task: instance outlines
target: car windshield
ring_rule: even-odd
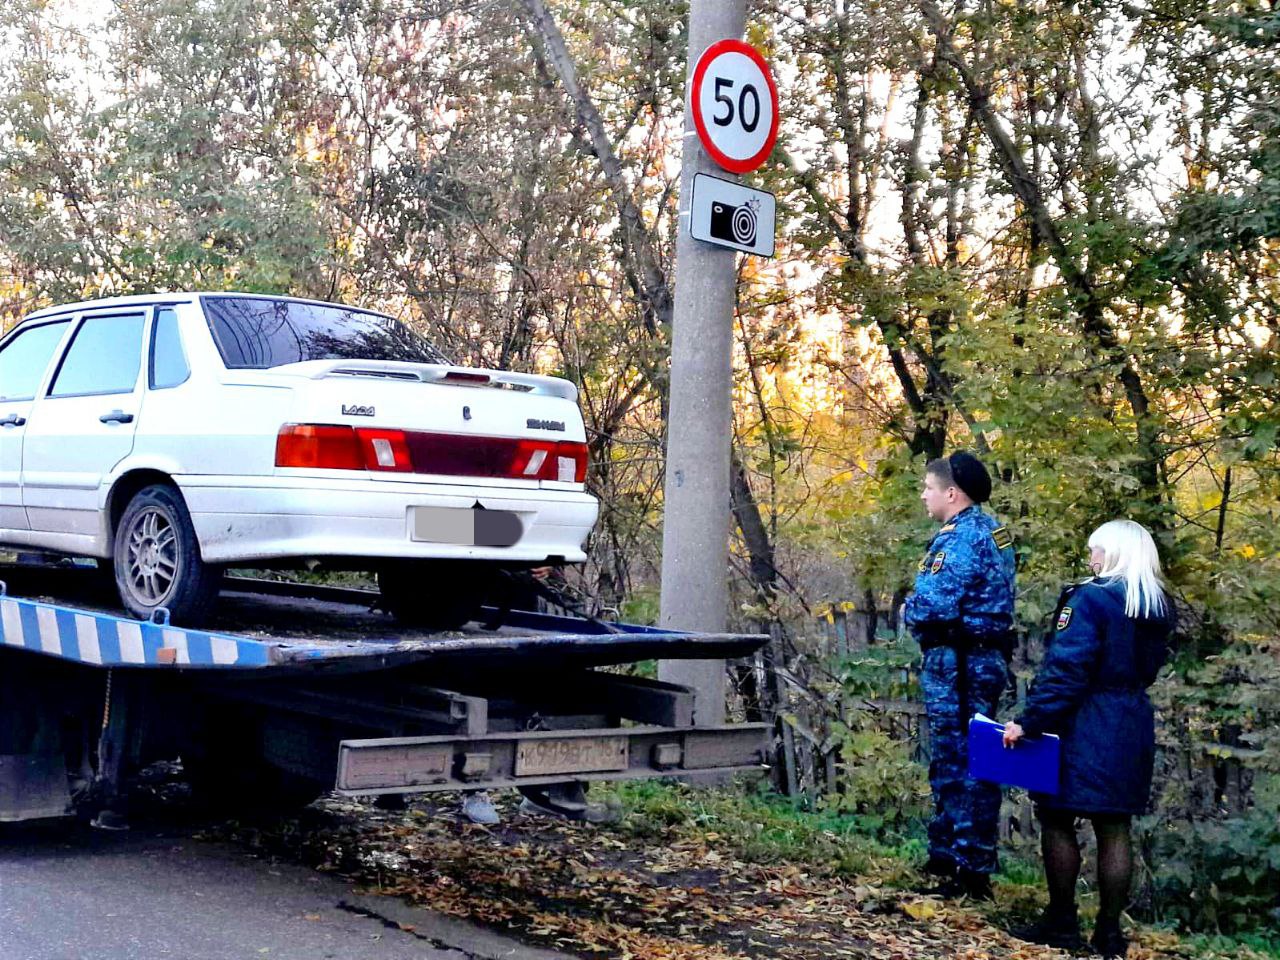
[[[436,348],[392,318],[352,308],[261,297],[216,296],[201,299],[222,358],[228,368],[264,369],[303,361],[335,359],[418,362],[439,364],[449,362]]]

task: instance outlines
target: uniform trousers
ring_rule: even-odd
[[[960,718],[961,700],[956,650],[949,646],[940,646],[925,651],[921,678],[931,743],[930,779],[935,811],[928,827],[929,855],[963,870],[985,874],[994,873],[997,862],[997,832],[1001,793],[999,785],[970,778],[968,772],[968,717]],[[970,716],[977,711],[993,718],[1008,677],[1004,654],[994,649],[974,649],[967,652],[967,703]]]

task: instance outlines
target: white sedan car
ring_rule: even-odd
[[[598,503],[584,488],[588,453],[575,387],[563,379],[450,365],[433,347],[388,316],[332,303],[234,293],[189,293],[107,299],[46,309],[27,317],[0,341],[0,545],[97,558],[111,565],[124,607],[139,619],[164,606],[176,621],[195,622],[210,610],[225,566],[284,567],[315,558],[334,568],[376,570],[386,606],[403,619],[430,626],[455,626],[472,617],[500,570],[584,560],[583,544],[597,517]]]

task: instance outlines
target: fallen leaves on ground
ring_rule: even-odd
[[[504,801],[502,824],[483,828],[462,821],[454,800],[422,801],[406,812],[386,812],[353,802],[329,800],[297,819],[233,829],[233,837],[269,854],[299,856],[317,868],[344,875],[371,892],[403,897],[429,909],[499,928],[538,944],[571,953],[614,960],[726,960],[744,957],[790,960],[842,957],[899,960],[926,958],[1048,960],[1069,954],[1014,939],[968,907],[887,888],[869,879],[825,876],[789,863],[759,864],[736,859],[715,833],[645,841],[620,829],[523,815]],[[1177,955],[1176,946],[1153,938],[1130,949],[1131,960]]]

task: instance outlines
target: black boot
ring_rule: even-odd
[[[1122,958],[1126,955],[1128,948],[1128,941],[1120,928],[1118,921],[1111,921],[1099,920],[1095,927],[1091,940],[1094,950],[1104,958]]]
[[[957,872],[957,879],[963,888],[963,895],[973,900],[980,901],[994,901],[994,896],[989,875],[984,873],[978,873],[962,869]]]
[[[953,876],[928,892],[934,895],[955,899],[966,898],[977,901],[990,901],[994,899],[989,876],[960,867]]]
[[[944,878],[952,878],[956,872],[956,864],[954,860],[933,853],[928,859],[922,869],[925,873]]]
[[[1076,907],[1073,903],[1068,909],[1061,909],[1050,906],[1045,909],[1039,920],[1029,925],[1017,928],[1010,931],[1015,937],[1024,940],[1066,950],[1080,950],[1086,946],[1080,932]]]
[[[923,873],[931,876],[935,879],[926,879],[922,882],[912,887],[913,892],[925,895],[940,895],[941,889],[954,879],[957,867],[955,861],[949,858],[935,854],[930,856],[921,869]],[[942,883],[937,880],[941,877]]]

